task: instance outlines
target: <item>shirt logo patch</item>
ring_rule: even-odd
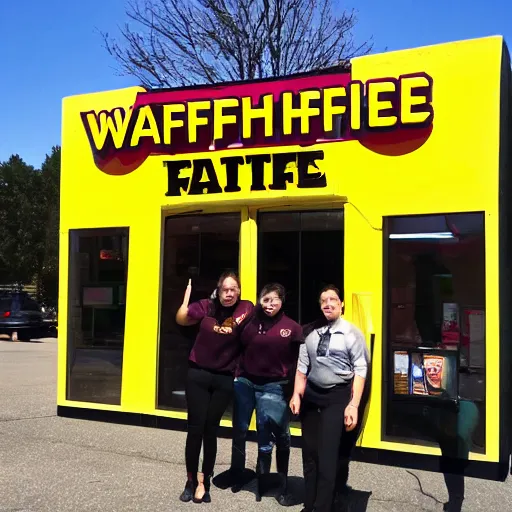
[[[235,322],[238,324],[236,325],[240,325],[243,320],[244,320],[247,315],[247,313],[243,313],[243,314],[235,319]]]
[[[280,332],[281,337],[289,337],[291,334],[291,330],[289,329],[281,329]]]

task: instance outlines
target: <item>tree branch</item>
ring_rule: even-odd
[[[355,45],[352,32],[357,23],[355,11],[343,11],[335,15],[333,7],[336,0],[230,0],[129,0],[126,9],[128,21],[123,27],[118,27],[118,38],[111,38],[108,33],[102,33],[104,47],[117,62],[121,74],[134,76],[146,87],[161,87],[281,76],[345,63],[355,56],[369,53],[374,48],[370,40]]]

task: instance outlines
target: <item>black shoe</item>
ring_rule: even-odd
[[[458,498],[453,498],[455,499],[451,499],[443,505],[443,511],[448,512],[461,512],[462,510],[462,506],[464,499]]]
[[[204,481],[205,489],[205,494],[203,497],[203,502],[206,503],[211,503],[211,497],[210,493],[211,483],[212,478],[213,474],[205,479],[205,483]]]
[[[183,502],[189,502],[193,499],[195,491],[195,483],[191,480],[187,480],[185,487],[179,499]]]
[[[207,490],[201,499],[195,498],[192,499],[193,503],[199,504],[204,503],[211,503],[211,496],[209,492]]]
[[[288,475],[290,452],[289,448],[284,450],[276,450],[276,464],[278,473],[282,476],[283,482],[279,493],[276,498],[276,499],[280,505],[288,507],[293,505],[293,497],[288,492]]]
[[[349,496],[352,491],[352,487],[348,486],[346,483],[335,489],[333,502],[333,506],[334,510],[338,510],[347,500]]]
[[[211,503],[210,486],[211,488],[211,479],[210,477],[206,477],[205,476],[203,486],[204,484],[205,491],[204,495],[200,498],[193,497],[192,500],[193,502],[198,504],[203,503]]]
[[[260,502],[267,489],[265,483],[265,477],[270,473],[272,458],[272,453],[260,452],[259,451],[258,456],[256,470],[257,480],[256,501]]]

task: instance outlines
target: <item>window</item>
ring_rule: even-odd
[[[301,324],[305,324],[317,319],[321,314],[318,301],[318,294],[325,285],[334,284],[343,288],[343,251],[344,237],[343,210],[296,212],[277,212],[261,213],[258,217],[258,290],[270,282],[280,282],[286,289],[286,299],[283,307],[287,315]]]
[[[27,295],[21,297],[20,311],[24,311],[41,312],[41,308],[38,303]]]
[[[68,381],[67,398],[71,400],[119,405],[121,400],[122,368],[125,322],[125,305],[128,265],[128,228],[107,228],[94,230],[70,230],[69,290],[68,295]]]
[[[464,451],[485,451],[485,234],[483,213],[462,213],[460,214],[416,216],[387,218],[385,222],[385,248],[387,331],[387,381],[385,434],[388,438],[403,439],[409,442],[439,445],[445,455],[462,457]],[[469,424],[475,425],[470,431],[461,427]],[[466,437],[461,441],[463,430]]]
[[[13,301],[11,297],[10,296],[8,297],[1,297],[0,300],[0,312],[3,313],[9,311],[11,311],[12,307],[12,303]]]
[[[188,279],[192,280],[191,302],[209,297],[216,287],[220,274],[226,270],[238,272],[240,217],[239,213],[230,214],[190,215],[168,217],[165,224],[161,313],[159,363],[158,408],[186,409],[185,386],[188,367],[188,359],[197,331],[197,326],[187,327],[178,326],[175,321],[175,315],[182,302]]]

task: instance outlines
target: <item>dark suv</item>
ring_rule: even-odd
[[[0,334],[7,334],[12,340],[13,332],[17,334],[18,339],[29,339],[40,336],[44,329],[44,322],[43,313],[41,307],[28,293],[15,291],[11,292],[2,291],[0,294]]]

